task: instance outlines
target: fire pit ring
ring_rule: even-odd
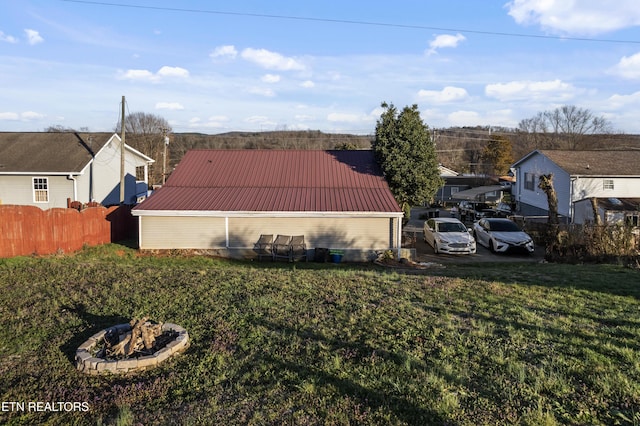
[[[131,330],[131,324],[120,324],[103,330],[90,337],[90,338],[77,348],[75,357],[77,369],[84,373],[93,375],[108,374],[122,374],[137,371],[147,370],[155,367],[170,357],[187,349],[189,345],[189,336],[186,330],[180,326],[170,323],[164,323],[162,326],[162,332],[171,332],[178,333],[176,337],[156,352],[150,355],[113,360],[94,356],[96,346],[102,341],[109,330],[116,330],[120,333],[125,333]]]

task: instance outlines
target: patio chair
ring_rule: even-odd
[[[262,257],[266,256],[273,259],[273,254],[272,250],[273,242],[273,234],[261,234],[259,239],[254,246],[254,250],[258,255],[258,259],[262,261]]]
[[[304,236],[293,236],[290,242],[291,252],[291,261],[304,259],[307,260],[307,254],[306,245],[304,241]]]
[[[291,236],[285,235],[278,235],[272,246],[272,252],[274,261],[275,260],[282,258],[290,259],[291,245],[290,247]]]

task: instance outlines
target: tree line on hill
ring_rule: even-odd
[[[628,135],[614,132],[608,120],[585,109],[574,106],[564,106],[548,111],[540,112],[536,116],[522,120],[516,128],[485,126],[439,128],[428,128],[428,136],[435,149],[438,163],[461,173],[505,174],[510,164],[535,149],[640,149],[640,135]],[[218,134],[186,133],[173,133],[168,121],[162,117],[142,112],[133,112],[125,118],[126,142],[157,161],[150,172],[150,183],[161,184],[164,153],[164,134],[168,135],[170,141],[167,151],[167,172],[171,171],[187,151],[196,149],[373,149],[376,134],[364,135],[326,133],[317,130],[297,131],[233,132]],[[45,131],[67,131],[74,130],[59,126],[51,126]],[[114,131],[121,133],[120,125]]]

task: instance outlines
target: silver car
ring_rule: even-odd
[[[466,254],[472,254],[476,253],[476,242],[464,224],[457,219],[453,218],[435,218],[425,221],[424,228],[424,241],[433,247],[435,253]]]
[[[509,219],[503,218],[484,218],[473,224],[473,233],[475,238],[478,243],[488,248],[493,252],[505,252],[518,250],[533,253],[535,249],[533,239],[526,233],[514,222]]]

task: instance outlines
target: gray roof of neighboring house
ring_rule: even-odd
[[[94,154],[108,142],[113,133],[92,133],[52,132],[0,132],[0,174],[19,173],[71,173],[80,172],[92,159],[92,150]]]
[[[640,150],[591,150],[587,151],[569,150],[538,150],[530,153],[514,164],[516,165],[523,162],[537,153],[544,155],[572,176],[640,176]]]

